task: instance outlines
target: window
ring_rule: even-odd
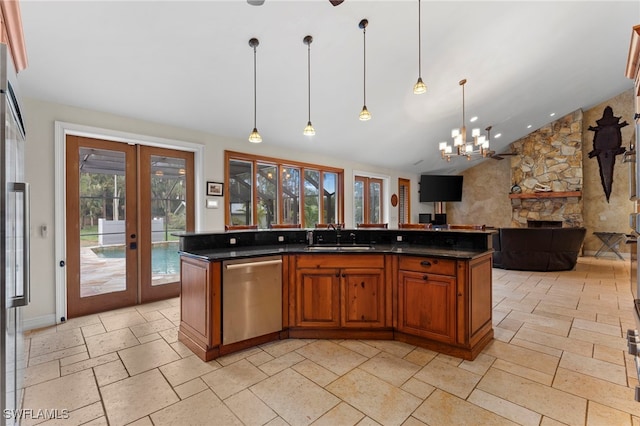
[[[383,209],[382,200],[384,199],[383,188],[383,179],[373,177],[355,176],[354,181],[354,220],[356,224],[361,223],[383,223]]]
[[[343,223],[343,170],[329,167],[295,162],[234,152],[225,151],[225,162],[227,181],[225,208],[225,223],[229,225],[248,225],[257,224],[260,229],[267,229],[273,224],[299,224],[306,228],[314,227],[316,223]]]

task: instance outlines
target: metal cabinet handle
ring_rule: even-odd
[[[230,264],[226,265],[226,269],[229,270],[235,269],[244,268],[248,266],[255,267],[274,265],[278,264],[282,264],[282,259],[277,259],[279,260],[272,260],[252,262],[251,261],[240,263],[234,264]]]

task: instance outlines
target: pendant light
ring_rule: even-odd
[[[254,127],[248,139],[251,143],[259,143],[263,141],[257,129],[256,120],[257,100],[256,77],[256,48],[259,44],[259,40],[256,38],[251,38],[249,41],[249,46],[253,48],[254,56]]]
[[[366,28],[368,24],[368,19],[362,19],[359,24],[359,28],[363,29],[363,107],[359,115],[359,119],[362,121],[366,121],[371,119],[371,115],[366,106]]]
[[[418,0],[418,39],[419,61],[418,59],[419,65],[419,75],[418,79],[413,88],[413,94],[422,94],[427,91],[427,87],[423,81],[421,75],[421,2],[422,1]]]
[[[306,136],[311,136],[315,135],[315,130],[312,125],[310,118],[310,44],[312,43],[313,39],[311,35],[304,36],[303,42],[308,48],[308,122],[302,133]]]

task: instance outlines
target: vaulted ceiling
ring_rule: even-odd
[[[218,1],[21,1],[29,67],[19,75],[23,93],[29,97],[236,138],[239,151],[251,152],[253,145],[246,140],[253,126],[253,52],[247,41],[257,37],[257,126],[265,144],[330,155],[407,172],[457,172],[475,163],[459,159],[448,164],[440,159],[437,143],[450,140],[451,129],[462,125],[462,92],[458,82],[466,77],[466,118],[479,117],[469,128],[493,126],[492,148],[500,153],[512,142],[551,121],[577,109],[587,109],[633,87],[624,75],[632,27],[640,22],[640,2],[636,1],[422,1],[422,76],[429,89],[422,96],[411,92],[418,75],[418,1],[380,1],[346,0],[336,8],[327,0],[267,0],[259,7],[240,0]],[[310,137],[301,135],[307,120],[307,49],[302,39],[311,34],[311,118],[317,134]],[[363,32],[357,25],[363,17],[369,20],[366,35],[366,99],[373,119],[363,122],[357,118],[363,103]]]

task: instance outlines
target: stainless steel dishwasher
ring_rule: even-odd
[[[225,345],[282,330],[282,256],[266,256],[262,257],[223,261],[222,304],[222,341]]]

